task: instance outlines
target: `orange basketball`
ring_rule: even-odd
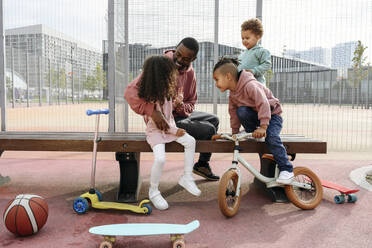
[[[48,206],[45,200],[41,197],[37,195],[25,194],[20,194],[13,200],[9,202],[4,212],[3,217],[5,225],[9,231],[15,234],[20,236],[24,236],[31,235],[36,233],[43,227],[47,220],[48,216]]]

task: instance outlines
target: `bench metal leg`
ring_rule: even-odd
[[[10,178],[9,176],[5,176],[5,177],[0,174],[0,186],[9,182],[10,182]],[[0,150],[0,158],[1,156],[3,152],[4,151]]]
[[[125,203],[136,202],[138,201],[138,194],[140,190],[141,183],[139,169],[140,171],[140,152],[133,152],[128,153],[124,152],[116,152],[116,160],[119,161],[120,169],[120,183],[117,196],[117,201]]]
[[[254,181],[255,186],[266,195],[271,198],[273,202],[289,202],[289,201],[285,193],[284,188],[280,187],[267,188],[265,183],[264,183],[260,181],[255,178]],[[259,154],[261,167],[260,169],[260,173],[265,176],[268,177],[274,177],[275,175],[275,162],[268,159],[262,159],[263,154]]]

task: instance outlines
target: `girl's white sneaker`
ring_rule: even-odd
[[[150,188],[149,193],[149,198],[152,203],[156,209],[161,210],[165,210],[169,207],[167,202],[162,196],[159,190],[151,190]]]
[[[183,175],[180,179],[178,183],[180,185],[184,188],[190,193],[196,196],[200,196],[201,192],[195,183],[194,178],[193,180],[192,176],[187,176]]]

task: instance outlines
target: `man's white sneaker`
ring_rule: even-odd
[[[193,179],[192,176],[188,177],[183,175],[180,179],[178,183],[180,185],[184,188],[190,193],[196,196],[200,196],[201,192],[198,188]]]
[[[294,173],[292,172],[285,171],[281,171],[279,174],[279,176],[276,181],[277,183],[284,184],[290,184],[292,181],[294,177]]]
[[[150,188],[149,193],[149,198],[152,203],[156,209],[160,210],[164,210],[168,209],[168,205],[167,201],[163,198],[159,190],[151,190]]]

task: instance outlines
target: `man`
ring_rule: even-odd
[[[176,88],[177,94],[173,101],[173,115],[175,119],[177,127],[184,129],[197,140],[209,140],[213,135],[217,133],[219,122],[218,116],[202,112],[194,111],[197,98],[195,72],[191,63],[196,59],[199,48],[198,42],[194,38],[188,37],[182,40],[177,46],[175,50],[168,50],[163,53],[173,60],[179,72],[177,79],[177,84]],[[138,88],[137,84],[141,75],[140,75],[129,84],[125,92],[124,96],[131,108],[138,114],[151,116],[158,128],[162,130],[166,131],[169,127],[162,113],[154,109],[154,104],[146,102],[138,97]],[[193,168],[194,173],[212,181],[219,180],[219,177],[213,174],[209,165],[211,153],[201,153],[198,161]]]

